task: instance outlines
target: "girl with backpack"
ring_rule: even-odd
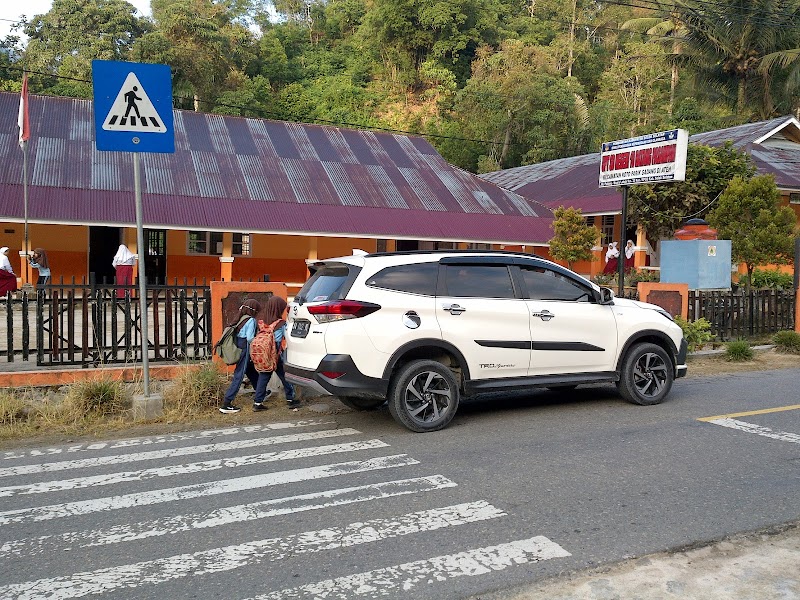
[[[262,310],[259,302],[253,299],[247,299],[241,306],[236,320],[229,325],[236,327],[235,333],[237,346],[243,350],[234,370],[233,378],[225,394],[223,406],[218,409],[223,413],[235,413],[240,411],[239,407],[233,405],[233,401],[237,394],[246,373],[246,375],[255,389],[259,379],[259,374],[256,370],[250,358],[249,346],[256,334],[256,315]]]
[[[286,323],[283,317],[287,307],[286,299],[274,295],[268,299],[266,306],[266,317],[263,322],[272,328],[272,333],[274,337],[275,351],[277,355],[276,365],[274,371],[264,371],[259,373],[254,400],[253,411],[259,411],[268,409],[262,402],[272,393],[267,393],[267,387],[273,373],[277,374],[283,385],[287,402],[290,407],[299,406],[299,401],[295,399],[295,389],[286,379],[282,357],[282,349],[286,333]]]

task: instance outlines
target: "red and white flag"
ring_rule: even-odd
[[[18,119],[19,133],[19,143],[22,148],[25,142],[29,139],[30,135],[28,87],[28,82],[27,73],[24,73],[20,100]]]

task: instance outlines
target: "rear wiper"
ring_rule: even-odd
[[[302,306],[306,300],[305,296],[295,296],[294,301],[298,303],[298,304]]]

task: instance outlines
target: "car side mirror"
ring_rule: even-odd
[[[614,293],[610,288],[606,287],[601,287],[598,300],[600,305],[614,305]]]

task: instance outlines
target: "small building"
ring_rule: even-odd
[[[622,193],[615,187],[599,188],[600,153],[584,155],[502,170],[480,175],[486,180],[540,202],[553,209],[562,206],[580,208],[589,223],[594,224],[604,235],[604,241],[620,240],[621,229]],[[689,143],[718,147],[730,141],[736,149],[748,153],[760,174],[772,174],[781,193],[783,204],[791,206],[800,221],[800,122],[791,115],[768,120],[692,135]],[[636,266],[644,265],[644,232],[637,228],[626,232],[626,239],[635,239],[638,249]],[[602,269],[602,260],[590,264],[578,265],[576,269],[594,275]]]
[[[46,248],[55,281],[88,278],[113,281],[112,259],[120,242],[144,258],[149,281],[233,279],[284,281],[296,288],[307,278],[306,261],[351,253],[354,248],[370,251],[466,247],[502,247],[547,255],[548,240],[552,237],[552,212],[543,205],[448,164],[423,137],[175,110],[175,154],[140,154],[146,252],[137,251],[132,153],[96,151],[92,101],[74,98],[31,96],[27,217],[30,247]],[[8,246],[16,274],[22,272],[19,252],[24,244],[23,153],[18,144],[18,94],[0,93],[0,246]]]

